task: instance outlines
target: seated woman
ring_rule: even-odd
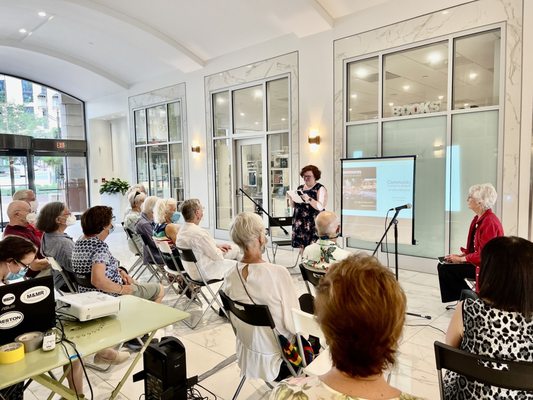
[[[496,191],[492,184],[489,183],[485,184],[474,185],[469,188],[467,200],[468,207],[476,214],[471,223],[468,235],[466,247],[460,249],[462,254],[450,254],[445,257],[445,263],[438,263],[438,272],[441,295],[442,303],[460,300],[462,290],[470,289],[463,279],[467,278],[476,280],[476,293],[478,290],[478,280],[482,249],[487,242],[496,237],[504,235],[503,227],[497,216],[492,212],[492,208],[496,201],[497,197]]]
[[[226,274],[222,289],[232,300],[250,304],[254,303],[268,306],[278,331],[288,339],[292,339],[295,333],[291,312],[291,308],[299,308],[297,295],[290,275],[286,267],[265,262],[262,257],[267,241],[265,230],[262,219],[256,213],[244,212],[237,215],[230,229],[231,238],[240,248],[244,254],[242,260]],[[273,342],[271,333],[261,328],[254,328],[232,319],[236,326],[243,330],[248,330],[255,335],[253,342],[256,352],[246,348],[237,338],[237,349],[238,363],[243,373],[250,378],[258,378],[268,381],[280,380],[289,375],[289,370],[282,361],[281,356],[277,350],[277,344]]]
[[[67,206],[61,202],[52,202],[46,204],[40,211],[36,226],[43,234],[41,241],[41,251],[45,257],[53,257],[65,271],[67,275],[73,272],[71,264],[71,257],[74,246],[74,240],[65,231],[67,227],[76,223],[76,219],[70,212]],[[68,290],[61,274],[53,270],[54,278],[54,285],[61,290]],[[77,288],[76,282],[71,283]]]
[[[155,226],[154,220],[154,207],[159,198],[155,196],[148,196],[143,203],[141,209],[141,216],[135,226],[135,231],[144,238],[143,247],[143,258],[146,265],[154,262],[161,265],[164,263],[158,250],[153,240],[153,230]],[[150,252],[155,259],[151,259]]]
[[[99,291],[115,296],[128,294],[160,303],[164,295],[164,291],[162,285],[158,283],[137,283],[129,276],[125,270],[119,267],[119,261],[113,257],[105,240],[114,228],[112,221],[113,217],[112,208],[105,206],[94,206],[85,211],[81,218],[81,224],[84,235],[76,242],[72,254],[72,266],[75,273],[83,279],[78,280],[78,292]],[[97,355],[94,362],[104,362],[115,363],[116,358],[112,355]]]
[[[177,222],[180,220],[181,214],[177,210],[177,201],[171,197],[167,199],[158,199],[154,208],[154,219],[155,225],[153,233],[154,237],[161,239],[169,239],[174,245],[180,227]]]
[[[136,191],[128,194],[128,201],[131,208],[127,212],[124,217],[123,223],[125,228],[129,229],[131,232],[136,233],[136,225],[141,217],[141,208],[146,198],[146,194],[140,191]],[[128,244],[129,248],[132,253],[137,253],[137,248],[142,251],[143,247],[142,239],[135,237],[138,239],[134,245],[132,239],[128,237]]]
[[[23,277],[28,266],[36,257],[37,249],[33,243],[26,239],[18,236],[6,236],[0,243],[0,285],[7,284],[16,277]],[[67,374],[68,386],[81,397],[83,394],[83,380],[81,364],[78,360],[72,362],[71,372]],[[23,381],[22,383],[9,387],[0,390],[0,398],[10,399],[14,400],[18,399],[22,400],[22,391]],[[19,389],[18,385],[22,386]],[[20,392],[20,397],[17,393]]]
[[[519,237],[498,237],[488,242],[482,250],[479,283],[479,299],[467,299],[458,305],[450,322],[446,336],[446,343],[450,345],[472,353],[507,360],[533,362],[533,243]],[[495,388],[471,381],[450,371],[445,377],[445,399],[475,399],[531,399],[531,393]]]
[[[332,367],[325,375],[312,377],[292,378],[283,382],[273,390],[270,399],[322,399],[339,400],[362,399],[417,399],[389,385],[383,376],[383,371],[395,362],[395,357],[405,318],[406,298],[400,286],[391,272],[382,266],[376,258],[357,254],[332,265],[321,281],[316,291],[315,314],[328,343],[331,355]]]

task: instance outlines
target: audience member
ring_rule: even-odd
[[[237,215],[230,229],[231,238],[239,247],[243,253],[242,260],[227,271],[222,289],[232,300],[250,304],[267,305],[274,321],[277,330],[289,340],[293,339],[295,331],[292,319],[291,308],[299,309],[298,298],[290,275],[285,266],[271,264],[263,260],[263,255],[267,241],[263,221],[256,213],[244,212]],[[290,374],[279,353],[277,344],[273,339],[272,334],[265,328],[252,327],[230,316],[235,326],[241,331],[247,332],[254,337],[252,344],[253,348],[247,348],[237,337],[237,347],[238,363],[243,374],[250,378],[258,378],[270,381],[283,379]]]
[[[476,293],[478,290],[478,278],[480,270],[481,254],[483,248],[486,243],[495,237],[504,235],[503,227],[497,216],[493,213],[491,208],[495,204],[497,197],[497,192],[491,183],[474,185],[469,188],[469,193],[467,199],[468,207],[476,214],[471,222],[467,240],[466,247],[460,249],[462,254],[450,254],[445,257],[446,263],[438,263],[438,272],[442,303],[459,300],[461,296],[461,292],[470,288],[465,282],[465,278],[476,280]]]
[[[466,299],[458,305],[450,322],[446,337],[446,343],[450,345],[472,353],[505,360],[533,362],[533,243],[519,237],[498,237],[489,241],[483,248],[481,255],[481,265],[479,279],[479,299]],[[507,390],[484,385],[449,371],[445,377],[445,399],[489,399],[531,399],[531,392]]]
[[[181,212],[185,221],[178,233],[175,243],[177,247],[191,249],[197,259],[197,263],[203,274],[206,280],[217,279],[221,279],[227,271],[236,265],[236,260],[239,255],[238,247],[227,244],[217,245],[214,240],[207,231],[198,226],[203,217],[203,207],[198,199],[189,199],[184,202],[181,207]],[[197,270],[191,267],[188,263],[184,263],[184,268],[192,279],[199,280],[201,279]]]
[[[336,242],[340,228],[340,223],[338,218],[335,213],[328,211],[323,211],[316,217],[315,222],[318,235],[318,241],[307,246],[304,250],[302,257],[302,261],[304,266],[315,269],[327,270],[331,264],[344,259],[351,255],[352,253],[339,247]]]
[[[30,205],[32,214],[33,213],[37,213],[38,209],[38,202],[34,191],[30,189],[22,189],[15,192],[12,197],[13,200],[19,200],[27,202]]]
[[[37,247],[28,239],[17,236],[6,236],[0,243],[0,285],[7,284],[16,277],[24,275],[20,272],[27,268],[26,266],[33,262],[37,253]],[[76,359],[72,364],[71,372],[67,373],[67,378],[70,388],[75,391],[78,395],[83,396],[83,380],[81,363]],[[0,398],[13,399],[18,399],[14,393],[19,390],[13,387],[10,387],[0,390]],[[21,395],[20,400],[23,400]]]
[[[364,255],[354,255],[331,266],[318,285],[315,303],[316,317],[326,338],[331,355],[332,369],[322,376],[291,378],[283,382],[273,390],[270,399],[280,400],[305,399],[313,400],[324,399],[338,400],[359,399],[416,399],[387,384],[383,376],[384,370],[394,363],[405,318],[406,296],[392,273],[381,265],[376,258]]]
[[[71,214],[67,206],[61,202],[52,202],[46,204],[40,211],[37,222],[37,228],[44,233],[41,242],[41,251],[44,256],[53,257],[64,270],[68,273],[73,273],[71,262],[71,257],[74,246],[74,240],[65,231],[67,227],[75,224],[76,220],[75,216]],[[62,275],[52,270],[54,277],[54,285],[61,290],[65,290],[65,283]],[[76,286],[76,282],[72,283]]]
[[[35,277],[42,271],[49,269],[49,263],[40,253],[41,238],[42,233],[37,230],[29,221],[28,215],[32,214],[30,206],[27,202],[19,200],[14,200],[8,205],[7,212],[9,222],[5,229],[4,234],[5,236],[12,235],[23,237],[31,241],[36,246],[38,250],[36,258],[30,265],[30,267],[27,273],[27,277]]]
[[[137,191],[135,192],[131,192],[128,197],[128,201],[131,207],[125,215],[123,223],[125,228],[129,229],[131,232],[136,233],[136,225],[141,217],[141,207],[146,198],[146,194],[142,192]],[[137,240],[134,244],[132,238],[128,237],[128,245],[131,252],[135,254],[137,253],[137,248],[142,251],[143,247],[142,239],[136,238]]]
[[[181,226],[177,224],[181,217],[181,215],[177,210],[177,201],[171,197],[167,199],[159,199],[156,203],[154,210],[154,219],[155,225],[153,233],[153,236],[159,239],[167,239],[174,244]]]
[[[141,215],[135,226],[135,231],[144,238],[143,247],[143,258],[145,264],[153,263],[155,259],[156,264],[164,265],[164,262],[152,238],[155,225],[154,220],[154,208],[159,197],[154,196],[148,196],[142,204]],[[147,246],[151,252],[145,251]],[[154,260],[151,259],[150,252],[152,253]]]
[[[99,291],[115,296],[128,294],[161,303],[164,293],[163,287],[158,283],[137,283],[129,276],[125,270],[119,267],[119,261],[113,257],[105,240],[114,229],[112,221],[113,216],[112,208],[105,206],[94,206],[82,213],[81,224],[84,235],[76,242],[72,254],[72,266],[76,274],[84,278],[87,283],[78,285],[78,292]],[[96,353],[95,362],[108,363],[121,363],[127,359],[128,352],[117,352],[108,348],[105,353]]]

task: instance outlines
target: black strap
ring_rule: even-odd
[[[237,273],[240,279],[244,289],[246,293],[250,300],[251,300],[252,304],[256,305],[256,304],[252,298],[247,290],[246,286],[238,268],[238,264],[237,262],[236,267]],[[246,264],[243,268],[243,269],[250,266],[248,265],[250,264]]]

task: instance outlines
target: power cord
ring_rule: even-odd
[[[187,399],[190,400],[209,400],[209,396],[202,396],[198,389],[197,389],[193,386],[188,389]],[[197,383],[195,386],[198,386],[213,396],[213,399],[215,400],[218,398],[217,397],[214,393],[207,389],[203,386]]]
[[[415,327],[429,327],[436,330],[441,332],[441,333],[445,334],[447,333],[443,330],[432,325],[428,324],[407,324],[404,326]]]

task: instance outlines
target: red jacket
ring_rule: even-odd
[[[504,230],[497,216],[493,213],[491,209],[489,209],[480,216],[475,216],[470,225],[466,247],[467,248],[461,248],[462,253],[465,255],[466,261],[476,266],[476,291],[479,291],[478,281],[481,259],[481,251],[487,242],[496,237],[504,235]],[[472,235],[476,231],[472,242]],[[473,248],[469,245],[473,243]]]

